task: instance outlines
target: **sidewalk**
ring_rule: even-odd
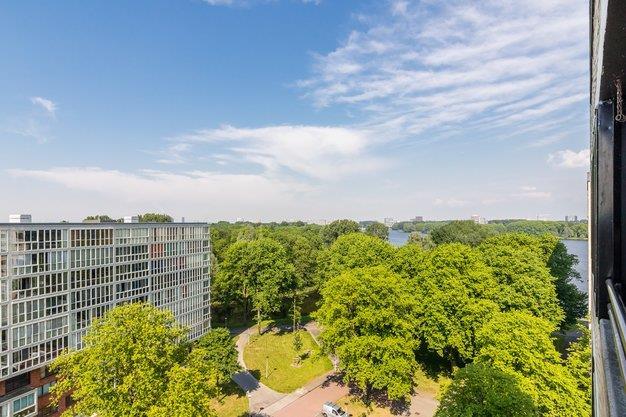
[[[254,328],[250,328],[243,331],[239,336],[236,343],[236,347],[238,352],[238,361],[243,370],[235,374],[232,378],[245,392],[249,400],[249,405],[251,413],[259,413],[269,406],[284,398],[286,394],[279,393],[261,383],[251,374],[247,370],[243,357],[244,348],[248,342],[250,335]]]

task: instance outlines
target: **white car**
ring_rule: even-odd
[[[322,415],[325,417],[351,417],[351,415],[349,414],[336,404],[331,402],[325,402],[322,407]]]

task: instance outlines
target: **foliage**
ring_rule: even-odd
[[[584,325],[579,325],[580,336],[577,341],[573,342],[569,347],[567,351],[567,355],[566,364],[568,369],[577,381],[579,390],[585,393],[586,401],[591,404],[591,391],[592,383],[591,372],[592,354],[590,329]]]
[[[302,337],[300,332],[295,332],[293,339],[293,348],[298,354],[301,350],[303,345]]]
[[[144,213],[146,214],[139,215],[139,222],[142,223],[170,223],[174,220],[173,219],[170,215],[165,214],[153,213]]]
[[[514,376],[486,364],[479,363],[468,365],[455,373],[453,381],[447,386],[442,395],[439,408],[435,417],[532,417],[537,416],[533,400],[530,396],[519,387],[519,382]]]
[[[415,318],[418,307],[418,300],[412,295],[410,282],[382,266],[348,270],[328,280],[321,289],[322,303],[315,316],[324,329],[320,337],[325,351],[335,353],[340,358],[340,367],[344,371],[346,380],[355,383],[368,394],[372,388],[382,390],[392,399],[404,398],[410,394],[412,387],[412,376],[417,366],[414,354],[415,344]]]
[[[390,262],[390,268],[398,274],[406,278],[417,278],[424,268],[424,260],[426,253],[418,244],[408,243],[398,248],[395,252]]]
[[[193,404],[186,404],[186,400],[203,398],[207,400],[218,393],[214,375],[206,368],[199,369],[196,361],[188,361],[188,345],[180,342],[186,338],[186,330],[177,325],[171,312],[161,310],[146,304],[127,304],[113,309],[102,318],[94,320],[83,340],[84,349],[64,353],[55,360],[52,367],[60,379],[53,389],[53,396],[58,400],[63,394],[71,391],[75,403],[63,415],[98,415],[104,417],[116,417],[131,416],[136,417],[170,415],[205,416],[215,415],[204,399]],[[173,414],[163,414],[166,406]]]
[[[479,349],[476,361],[490,364],[496,368],[515,376],[520,382],[520,387],[531,396],[540,415],[552,417],[563,416],[588,416],[591,410],[585,392],[580,390],[578,382],[572,373],[567,369],[555,348],[550,335],[555,330],[555,326],[545,319],[535,317],[524,311],[513,311],[496,314],[477,334],[477,345]]]
[[[548,263],[552,276],[556,278],[555,285],[558,300],[561,307],[564,311],[565,316],[561,328],[568,329],[575,325],[577,321],[585,316],[587,312],[587,295],[578,289],[572,280],[580,279],[580,274],[576,271],[575,266],[579,263],[576,255],[569,254],[566,247],[561,241],[557,240],[553,245],[553,249],[551,252]]]
[[[540,235],[548,233],[561,238],[568,239],[586,239],[588,235],[587,221],[574,222],[556,221],[522,220],[514,220],[503,223],[507,232],[520,232],[532,235]]]
[[[326,245],[330,245],[340,236],[352,233],[356,233],[360,231],[359,224],[355,221],[346,219],[334,221],[327,225],[322,229],[322,239]]]
[[[434,229],[431,233],[432,240],[436,245],[447,243],[461,243],[473,246],[480,244],[486,238],[494,234],[494,232],[487,226],[477,224],[469,219],[468,221],[454,221]]]
[[[328,248],[322,253],[320,261],[322,277],[326,280],[338,275],[342,272],[349,269],[374,266],[386,264],[391,260],[395,249],[387,242],[374,237],[358,233],[353,233],[340,237]]]
[[[408,238],[407,243],[412,244],[416,244],[420,246],[426,250],[430,250],[436,246],[429,234],[424,235],[419,232],[411,232]]]
[[[229,382],[231,376],[239,370],[238,356],[234,341],[231,336],[229,330],[225,328],[214,328],[199,339],[197,345],[199,349],[195,350],[201,355],[200,360],[208,367],[216,371],[216,379],[218,384],[224,384]]]
[[[97,221],[103,223],[110,223],[119,222],[119,220],[116,220],[107,215],[90,215],[83,219],[84,223],[86,221]]]
[[[450,363],[463,364],[472,358],[475,353],[474,341],[476,332],[489,317],[499,310],[494,300],[497,294],[497,283],[491,271],[482,260],[480,252],[466,245],[456,244],[442,244],[426,254],[421,266],[411,266],[409,274],[413,276],[416,289],[414,296],[420,305],[419,314],[416,318],[417,329],[426,347]]]
[[[227,251],[219,271],[215,286],[223,297],[243,301],[244,305],[244,311],[248,311],[249,305],[257,312],[256,317],[260,333],[260,320],[264,314],[277,311],[281,304],[281,292],[290,285],[293,278],[293,266],[288,263],[286,252],[281,244],[270,238],[262,238],[254,241],[239,241],[232,245]]]
[[[378,222],[372,222],[366,227],[365,232],[368,235],[372,236],[377,237],[384,241],[387,241],[389,237],[389,228],[385,224]]]
[[[520,244],[520,238],[524,236],[503,234],[487,239],[479,248],[487,265],[491,267],[498,282],[498,293],[496,301],[503,311],[516,310],[525,310],[538,317],[545,318],[556,326],[563,320],[563,312],[557,301],[554,283],[546,264],[540,246],[524,245]]]

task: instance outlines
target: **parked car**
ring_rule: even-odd
[[[352,416],[341,408],[341,407],[334,403],[330,402],[325,402],[322,407],[322,415],[325,417],[350,417]]]

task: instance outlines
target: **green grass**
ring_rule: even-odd
[[[263,383],[269,387],[279,392],[288,393],[300,388],[313,379],[324,374],[332,369],[332,365],[329,359],[324,355],[319,354],[319,348],[307,331],[299,330],[302,340],[302,352],[310,351],[308,357],[302,360],[298,367],[292,365],[297,354],[293,347],[293,332],[268,332],[260,336],[252,335],[244,351],[244,360],[249,371]]]
[[[247,417],[249,414],[249,404],[248,399],[243,391],[232,381],[226,386],[223,392],[223,395],[218,399],[213,400],[213,407],[217,413],[218,416],[223,417]]]

